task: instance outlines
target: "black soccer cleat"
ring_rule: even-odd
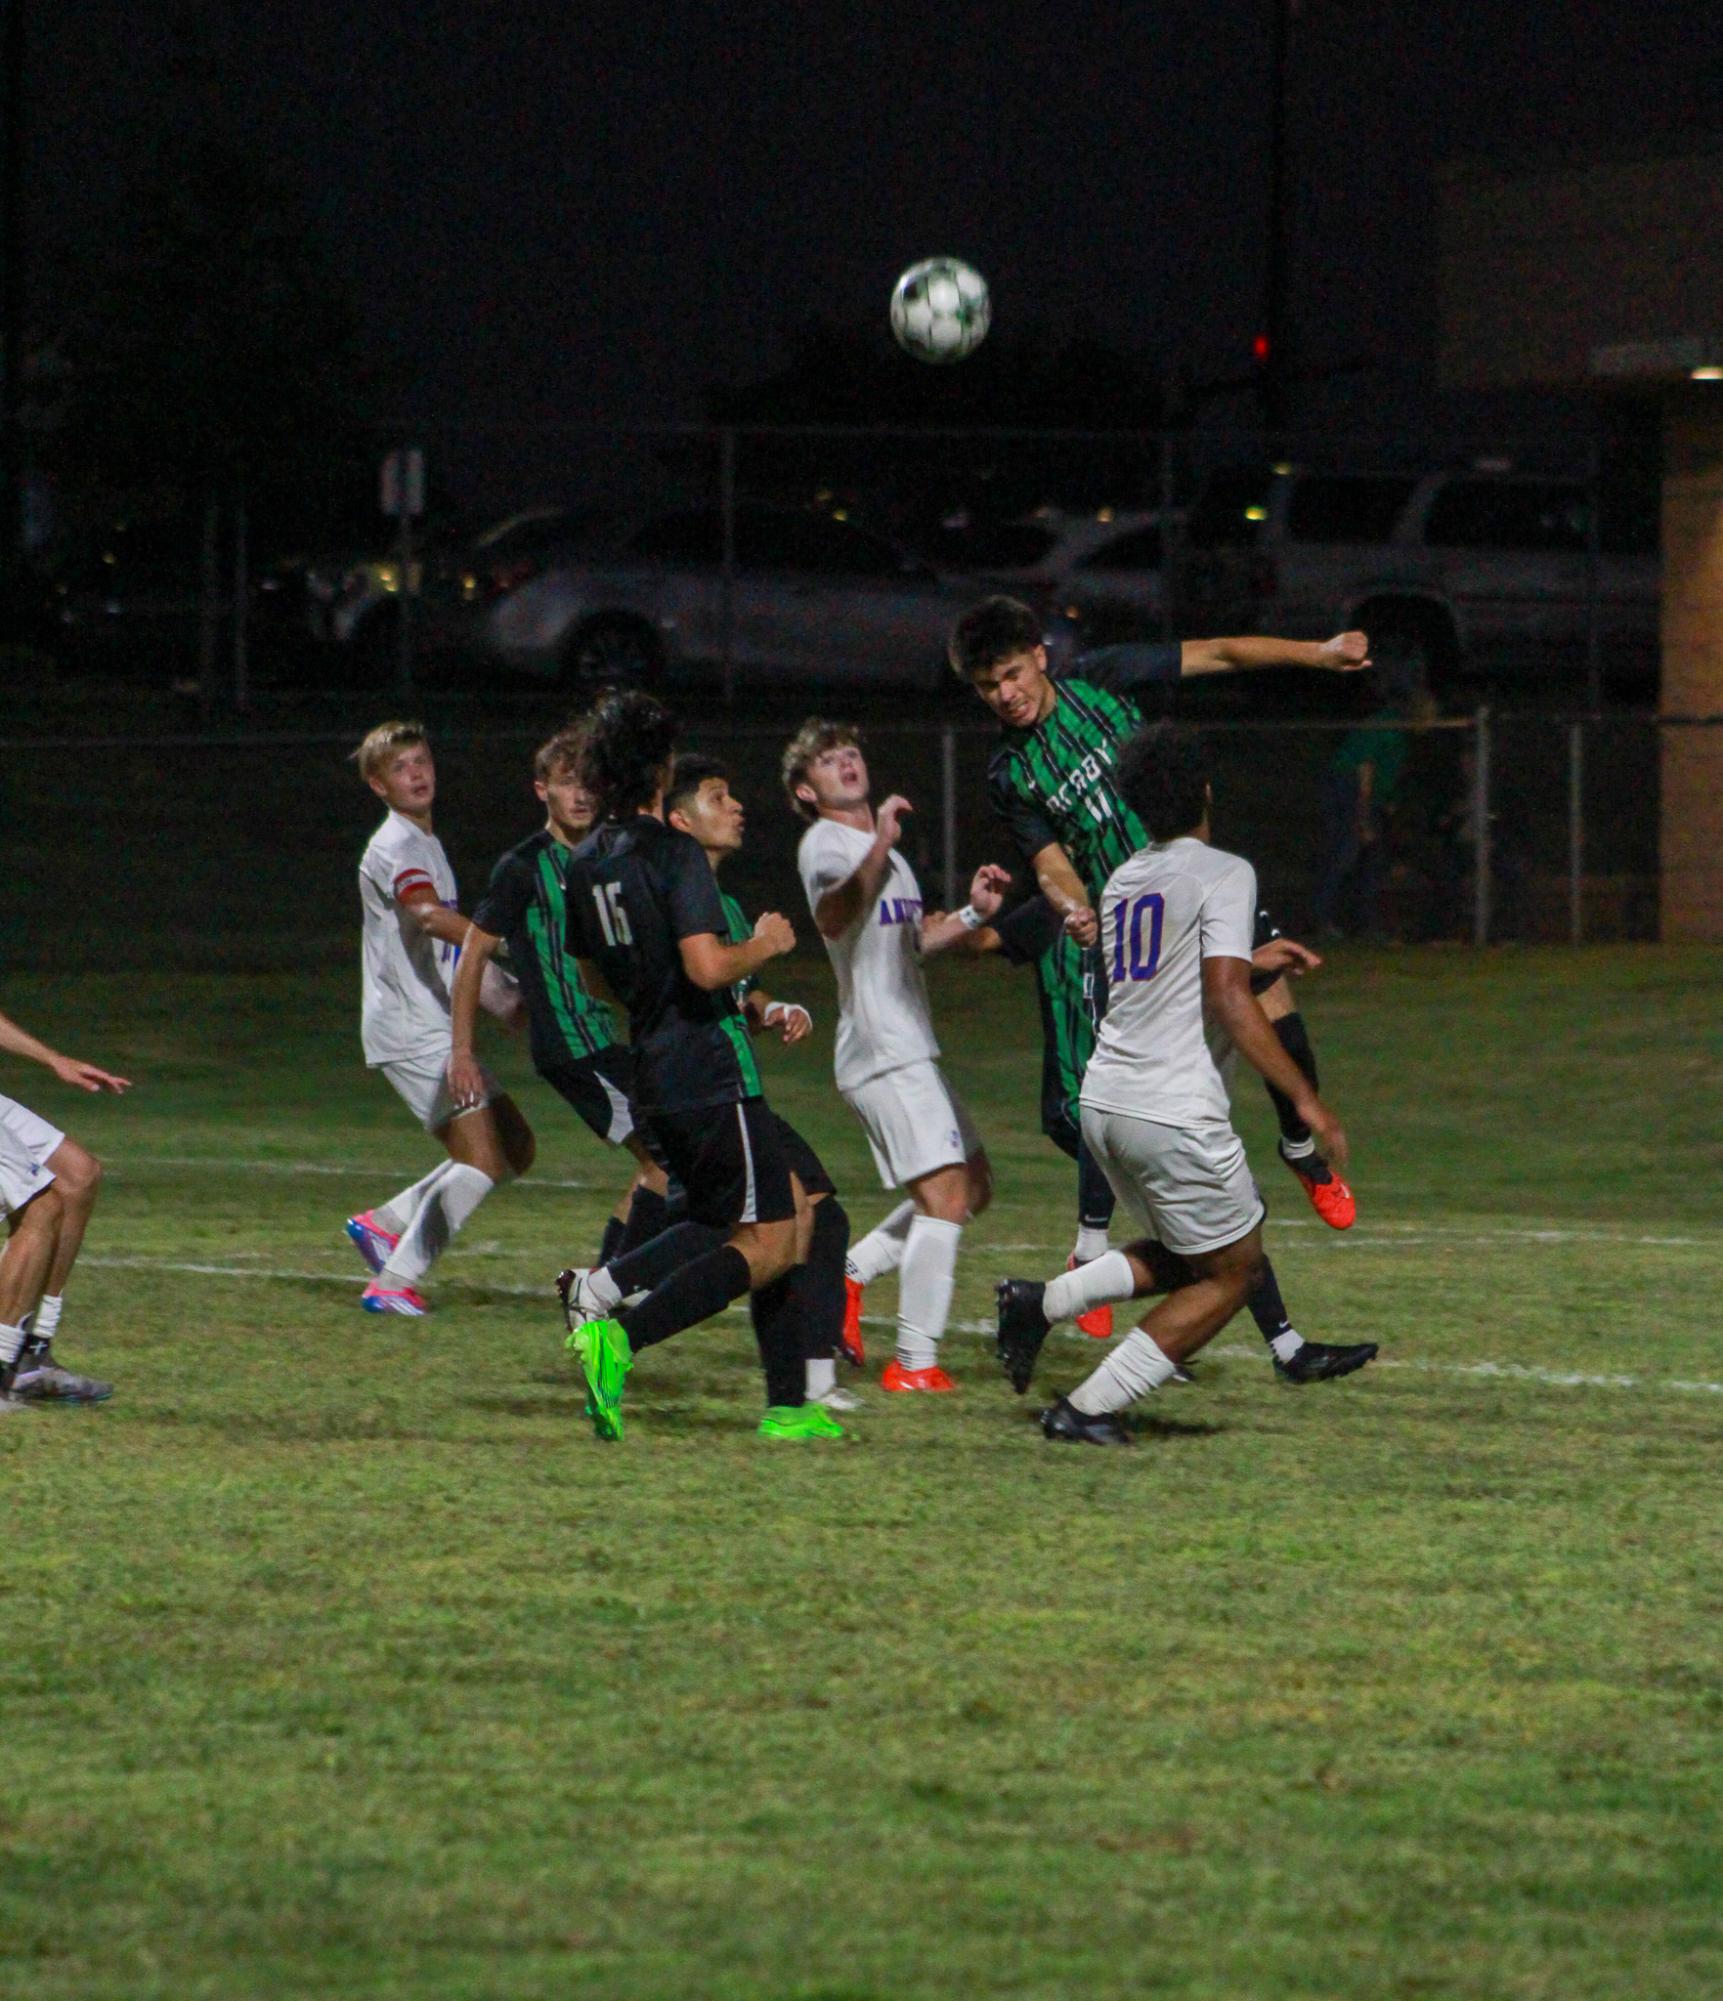
[[[1340,1345],[1306,1341],[1288,1362],[1274,1357],[1274,1367],[1277,1378],[1291,1386],[1340,1378],[1361,1369],[1378,1354],[1378,1344],[1371,1342],[1347,1345]]]
[[[1078,1411],[1065,1397],[1061,1397],[1041,1415],[1041,1424],[1044,1435],[1049,1441],[1079,1443],[1103,1446],[1131,1446],[1134,1442],[1131,1433],[1115,1414],[1089,1415]]]
[[[1044,1283],[1005,1278],[997,1282],[995,1290],[998,1315],[996,1353],[1014,1390],[1021,1396],[1029,1388],[1038,1356],[1051,1327],[1043,1309]]]

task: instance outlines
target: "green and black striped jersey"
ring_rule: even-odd
[[[753,929],[739,902],[727,893],[720,890],[720,899],[728,925],[727,942],[734,944],[746,943],[753,937]],[[739,1009],[743,1007],[747,997],[758,984],[758,975],[749,975],[736,983],[732,989]]]
[[[587,991],[567,945],[566,868],[570,851],[542,829],[500,857],[473,918],[480,929],[504,940],[527,1007],[531,1055],[536,1069],[558,1068],[592,1055],[617,1041],[612,1011]]]
[[[1104,649],[1078,658],[1074,677],[1055,680],[1056,700],[1045,719],[1028,729],[1006,731],[987,768],[990,801],[1026,860],[1053,842],[1062,846],[1092,898],[1098,900],[1108,876],[1148,841],[1144,828],[1119,795],[1112,775],[1119,745],[1142,723],[1142,715],[1125,689],[1144,681],[1176,679],[1181,671],[1181,652],[1178,644]]]

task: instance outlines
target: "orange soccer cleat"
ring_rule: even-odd
[[[906,1370],[895,1358],[887,1366],[881,1378],[881,1388],[888,1392],[926,1392],[941,1393],[954,1391],[957,1385],[943,1369],[936,1365],[920,1370]]]
[[[1103,1303],[1077,1316],[1074,1323],[1082,1334],[1098,1340],[1111,1339],[1114,1330],[1112,1305],[1108,1303]],[[1066,1270],[1071,1271],[1077,1269],[1078,1261],[1074,1253],[1068,1256]]]
[[[1356,1220],[1356,1202],[1349,1185],[1316,1154],[1303,1159],[1288,1160],[1286,1164],[1293,1170],[1319,1218],[1329,1227],[1338,1231],[1349,1229]]]
[[[859,1368],[865,1364],[865,1350],[861,1325],[861,1316],[864,1287],[860,1282],[846,1275],[844,1280],[845,1292],[844,1318],[839,1343],[844,1358],[853,1366]]]

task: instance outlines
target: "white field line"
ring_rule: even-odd
[[[265,1161],[193,1156],[110,1157],[106,1156],[108,1168],[120,1175],[155,1168],[208,1168],[230,1173],[251,1173],[309,1177],[362,1178],[382,1183],[400,1179],[407,1184],[430,1170],[424,1161],[410,1167],[353,1166],[297,1161]],[[559,1190],[604,1188],[612,1185],[580,1179],[559,1179],[534,1175],[512,1184],[510,1188]],[[623,1174],[618,1166],[619,1185]]]
[[[1470,1363],[1379,1357],[1369,1366],[1374,1370],[1406,1369],[1429,1373],[1549,1387],[1723,1395],[1723,1381],[1658,1379],[1622,1374],[1596,1374],[1493,1361]],[[349,1274],[131,1256],[86,1256],[80,1262],[96,1268],[147,1271],[246,1281],[270,1280],[329,1285],[350,1289],[368,1283],[368,1273]],[[529,1285],[499,1281],[473,1281],[474,1289],[540,1301],[549,1308],[553,1290],[549,1284]],[[1208,1351],[1218,1358],[1267,1361],[1260,1349],[1231,1344]],[[996,1330],[992,1321],[958,1320],[948,1323],[952,1331],[992,1338]],[[866,1324],[887,1328],[895,1323],[887,1316],[863,1315]],[[737,1305],[725,1310],[736,1315],[745,1310]],[[1072,1333],[1063,1337],[1074,1341],[1087,1339]]]
[[[1314,1231],[1346,1248],[1385,1248],[1384,1239],[1398,1247],[1444,1244],[1463,1246],[1495,1243],[1713,1249],[1723,1255],[1723,1236],[1685,1236],[1640,1234],[1624,1228],[1589,1225],[1475,1227],[1409,1222],[1372,1223],[1345,1233],[1334,1232],[1312,1217],[1271,1218],[1271,1237],[1286,1231]],[[333,1178],[364,1178],[379,1182],[416,1177],[424,1165],[385,1167],[294,1161],[259,1161],[210,1156],[155,1156],[130,1158],[109,1156],[109,1165],[121,1174],[155,1168],[209,1168],[226,1172]],[[510,1185],[511,1191],[574,1190],[609,1192],[614,1182],[530,1176]],[[1038,1252],[1063,1257],[1069,1244],[1006,1242],[986,1244],[988,1253]]]

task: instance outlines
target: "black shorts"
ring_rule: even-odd
[[[801,1183],[807,1195],[835,1195],[836,1188],[823,1164],[809,1142],[785,1120],[773,1113],[790,1170]]]
[[[746,1223],[784,1221],[795,1217],[795,1202],[791,1184],[792,1162],[782,1134],[788,1130],[761,1098],[679,1112],[654,1109],[650,1123],[668,1169],[686,1191],[689,1220],[726,1231]]]
[[[564,1098],[595,1136],[611,1145],[623,1145],[638,1129],[641,1122],[630,1101],[635,1078],[632,1055],[626,1047],[611,1045],[590,1055],[540,1069],[539,1075]]]

